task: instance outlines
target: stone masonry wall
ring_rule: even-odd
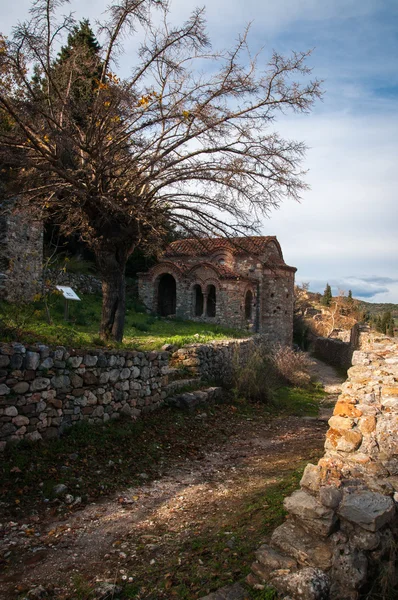
[[[43,245],[43,228],[42,223],[34,218],[32,214],[28,215],[21,212],[11,212],[0,216],[0,296],[11,302],[23,302],[30,301],[40,289],[42,273]]]
[[[325,455],[316,465],[308,464],[300,481],[301,488],[285,500],[284,505],[288,513],[288,520],[274,531],[269,545],[263,545],[258,551],[248,580],[252,585],[261,586],[267,583],[292,599],[313,600],[357,600],[362,587],[369,581],[373,583],[384,569],[384,583],[391,587],[384,597],[395,597],[392,589],[398,584],[396,570],[398,479],[398,340],[364,332],[360,337],[360,350],[353,353],[353,363],[329,423],[330,428],[326,436]]]
[[[164,389],[168,382],[168,352],[88,351],[70,351],[63,347],[52,349],[43,345],[27,348],[20,344],[0,344],[0,449],[4,448],[7,441],[17,441],[23,439],[37,440],[43,438],[56,437],[72,424],[84,420],[95,423],[102,423],[123,415],[137,417],[143,412],[155,410],[166,396]]]
[[[254,336],[250,338],[233,340],[218,341],[208,344],[194,344],[185,346],[173,353],[171,360],[172,366],[184,367],[191,373],[205,380],[216,382],[222,385],[227,385],[231,384],[234,364],[237,361],[241,364],[248,360],[255,346],[263,341],[262,336]]]
[[[335,365],[344,369],[348,369],[351,365],[353,353],[358,345],[359,334],[360,328],[358,324],[351,329],[351,332],[346,332],[349,338],[347,342],[340,339],[334,338],[327,338],[313,335],[311,341],[311,349],[314,354],[329,364]]]

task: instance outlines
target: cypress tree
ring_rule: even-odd
[[[325,306],[330,306],[330,305],[332,298],[332,294],[330,285],[327,283],[325,288],[323,296],[321,300],[321,303]]]

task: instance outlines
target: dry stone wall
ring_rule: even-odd
[[[124,416],[138,417],[142,412],[151,411],[157,408],[166,396],[164,389],[168,382],[168,366],[169,352],[136,352],[70,351],[63,347],[52,349],[43,345],[27,348],[21,344],[0,344],[0,449],[4,448],[7,441],[18,441],[24,439],[36,440],[58,436],[66,428],[82,420],[97,423],[102,423]]]
[[[311,351],[318,357],[328,363],[347,370],[351,365],[353,353],[358,346],[360,327],[357,323],[350,331],[344,332],[345,342],[343,339],[331,338],[327,338],[313,335],[310,341],[311,345]]]
[[[248,360],[254,348],[259,344],[263,343],[264,339],[262,336],[254,336],[250,338],[233,340],[219,341],[208,344],[193,344],[185,346],[173,353],[171,360],[172,365],[184,368],[193,375],[201,378],[205,380],[216,382],[222,385],[231,385],[234,366],[235,363],[243,364]]]
[[[324,456],[316,465],[307,465],[300,484],[302,488],[285,499],[284,506],[288,513],[288,520],[274,531],[269,545],[264,545],[258,550],[249,580],[251,584],[259,586],[268,583],[292,599],[317,600],[357,600],[361,589],[370,581],[375,580],[382,569],[390,571],[384,581],[392,588],[397,585],[395,562],[395,551],[398,540],[397,525],[398,483],[398,340],[373,335],[367,332],[360,335],[360,349],[353,354],[353,363],[329,423]]]
[[[156,410],[175,389],[169,383],[169,374],[176,371],[169,366],[170,352],[104,351],[99,350],[79,351],[59,347],[52,349],[44,345],[28,347],[18,343],[0,345],[0,451],[9,441],[34,440],[57,437],[68,427],[83,420],[99,424],[124,416],[136,418],[144,412]],[[194,382],[219,381],[225,384],[230,382],[234,360],[246,361],[258,338],[242,339],[187,346],[174,353],[172,364],[186,368],[195,374]],[[209,388],[192,394],[186,394],[188,403],[193,406],[200,402],[215,402],[222,391],[217,388]]]

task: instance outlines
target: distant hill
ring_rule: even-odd
[[[386,312],[390,312],[395,319],[398,318],[398,304],[390,303],[377,303],[361,301],[358,301],[360,309],[368,312],[372,315],[378,315],[382,316]]]

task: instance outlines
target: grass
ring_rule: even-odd
[[[101,309],[101,295],[81,295],[81,302],[70,302],[69,322],[64,321],[64,299],[58,295],[52,295],[50,302],[51,324],[47,323],[45,307],[41,300],[25,306],[16,306],[3,302],[0,308],[0,322],[3,341],[22,341],[28,343],[36,342],[77,347],[95,347],[104,346],[104,342],[98,337]],[[133,298],[127,301],[125,335],[121,348],[132,348],[142,350],[158,350],[165,344],[172,344],[179,347],[191,343],[206,343],[213,340],[247,337],[248,333],[211,324],[161,318],[147,314]]]

